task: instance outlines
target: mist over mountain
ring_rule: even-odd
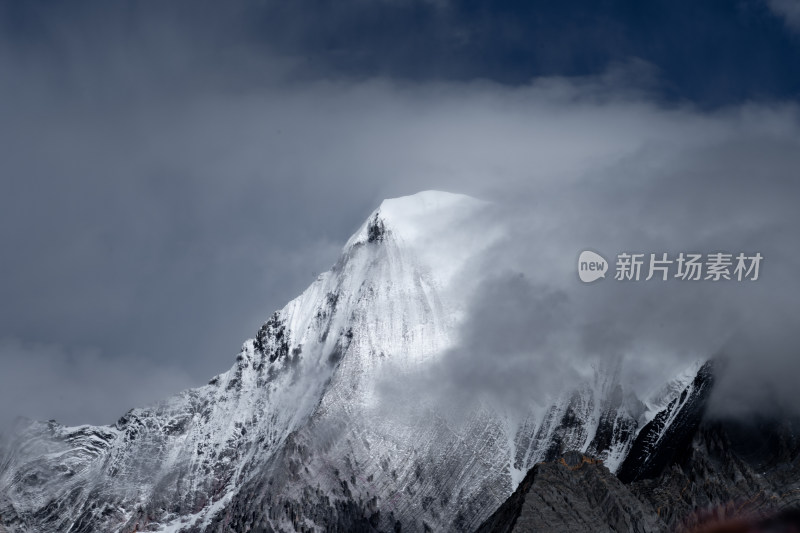
[[[800,91],[798,11],[791,0],[527,3],[440,0],[171,2],[33,1],[0,3],[0,488],[0,532],[166,531],[670,531],[728,515],[764,526],[775,516],[792,518],[797,502],[798,362]],[[762,257],[758,280],[680,280],[675,275],[679,254],[741,254]],[[669,279],[616,280],[618,259],[628,253],[672,259]],[[579,281],[578,256],[588,250],[608,263],[604,280]]]

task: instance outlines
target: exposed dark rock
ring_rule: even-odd
[[[543,532],[555,532],[566,531],[579,533],[612,532],[644,532],[659,531],[662,525],[656,513],[633,496],[628,488],[615,477],[601,462],[577,452],[569,452],[557,461],[539,464],[533,467],[510,498],[478,529],[478,533]]]
[[[289,354],[289,344],[285,329],[285,325],[278,312],[275,312],[265,324],[261,326],[253,342],[255,350],[263,356],[268,356],[270,363],[285,357]]]
[[[683,458],[668,464],[655,477],[624,484],[598,462],[576,452],[567,453],[556,462],[540,463],[530,470],[516,491],[477,531],[484,533],[632,531],[688,531],[711,516],[741,517],[769,522],[775,516],[800,509],[800,449],[797,422],[776,419],[760,422],[756,432],[743,431],[740,421],[708,421],[700,423]]]
[[[379,214],[376,213],[369,223],[367,229],[367,233],[368,237],[367,242],[370,243],[379,242],[383,241],[386,231],[385,226],[383,220],[379,218]]]
[[[617,472],[617,476],[625,483],[637,480],[656,477],[669,465],[681,459],[687,452],[704,415],[707,399],[714,382],[710,361],[701,367],[690,386],[686,389],[652,420],[644,426],[635,439],[627,456]]]
[[[588,454],[599,455],[604,451],[630,441],[638,428],[638,424],[635,416],[644,410],[644,405],[634,397],[626,398],[621,386],[617,384],[603,406],[602,413],[594,436],[588,448]],[[635,404],[635,409],[622,409],[626,400]]]
[[[672,530],[691,523],[694,517],[710,510],[731,506],[734,512],[746,516],[771,515],[782,509],[800,509],[800,449],[797,445],[798,423],[775,419],[771,424],[765,421],[751,432],[742,432],[741,422],[726,420],[705,421],[699,427],[683,460],[669,465],[655,478],[637,481],[629,484],[633,494],[656,510],[667,527]],[[754,448],[759,452],[752,454]]]
[[[615,477],[596,462],[577,452],[566,452],[558,461],[536,464],[508,500],[480,527],[479,532],[602,531],[689,531],[708,516],[725,515],[766,522],[800,509],[800,420],[778,414],[745,422],[738,420],[704,420],[705,407],[713,381],[712,366],[708,364],[701,368],[692,383],[639,433],[628,456]]]

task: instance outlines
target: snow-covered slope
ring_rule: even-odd
[[[272,314],[254,338],[245,342],[232,368],[199,388],[188,390],[150,407],[133,409],[111,427],[64,427],[54,423],[33,423],[20,433],[0,461],[0,530],[41,532],[257,530],[264,531],[401,530],[472,530],[511,493],[531,465],[573,448],[605,458],[612,471],[622,463],[642,425],[673,404],[683,392],[678,384],[645,405],[622,388],[616,368],[598,369],[586,385],[555,399],[551,407],[534,409],[522,424],[511,424],[505,416],[486,407],[454,426],[443,413],[404,397],[413,417],[385,418],[377,388],[389,363],[399,384],[406,373],[418,372],[453,344],[472,289],[467,269],[504,233],[480,217],[487,204],[462,195],[430,191],[383,202],[347,242],[337,263],[282,309]]]

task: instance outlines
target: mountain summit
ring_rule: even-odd
[[[430,191],[384,201],[347,242],[336,264],[287,305],[269,316],[254,338],[244,342],[232,367],[203,386],[181,392],[154,405],[130,410],[113,425],[65,427],[54,422],[31,424],[19,433],[0,461],[0,532],[183,531],[473,531],[516,489],[525,472],[538,462],[553,460],[567,450],[579,450],[605,461],[605,467],[634,481],[651,474],[673,459],[663,439],[687,438],[699,418],[707,389],[702,368],[676,379],[654,403],[632,398],[614,374],[597,371],[584,386],[565,392],[548,407],[534,407],[518,425],[488,407],[471,414],[466,422],[452,428],[445,413],[421,406],[402,422],[385,417],[376,406],[380,373],[389,363],[401,388],[404,373],[421,369],[454,344],[470,292],[469,268],[504,232],[482,216],[489,204],[462,195]],[[402,400],[413,407],[414,397]]]

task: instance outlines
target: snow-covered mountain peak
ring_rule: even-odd
[[[366,244],[389,242],[403,258],[414,262],[417,269],[440,291],[448,292],[449,286],[456,275],[476,257],[504,234],[503,228],[484,215],[493,205],[489,203],[466,195],[432,190],[417,193],[412,195],[384,200],[347,242],[344,252],[348,253],[354,247]],[[460,286],[458,292],[465,296],[465,287]]]
[[[464,218],[487,206],[486,202],[461,194],[429,190],[401,197],[386,199],[371,214],[358,230],[349,240],[345,249],[357,243],[374,242],[380,239],[384,231],[389,231],[407,244],[421,244],[456,225]]]
[[[493,244],[506,235],[490,204],[459,194],[429,191],[384,201],[349,240],[336,264],[284,307],[269,316],[254,338],[245,342],[233,366],[204,385],[147,407],[132,409],[113,426],[68,428],[53,424],[32,424],[0,458],[0,530],[84,533],[95,531],[209,531],[213,530],[314,531],[359,529],[354,523],[365,513],[379,530],[471,530],[513,490],[521,472],[570,448],[602,457],[612,470],[624,460],[641,426],[639,406],[610,374],[598,376],[593,382],[532,413],[519,428],[491,409],[479,410],[459,428],[450,427],[446,414],[426,407],[412,390],[395,400],[418,409],[410,420],[395,421],[386,416],[380,389],[388,378],[403,391],[404,378],[416,376],[455,345],[478,276],[473,268],[486,259]],[[679,415],[686,378],[667,388],[659,403],[669,415],[656,415],[660,436]]]
[[[406,240],[412,242],[418,239],[422,239],[431,232],[435,232],[447,226],[467,214],[486,205],[486,203],[466,195],[446,192],[429,190],[420,192],[412,195],[384,200],[377,211],[388,224]]]

